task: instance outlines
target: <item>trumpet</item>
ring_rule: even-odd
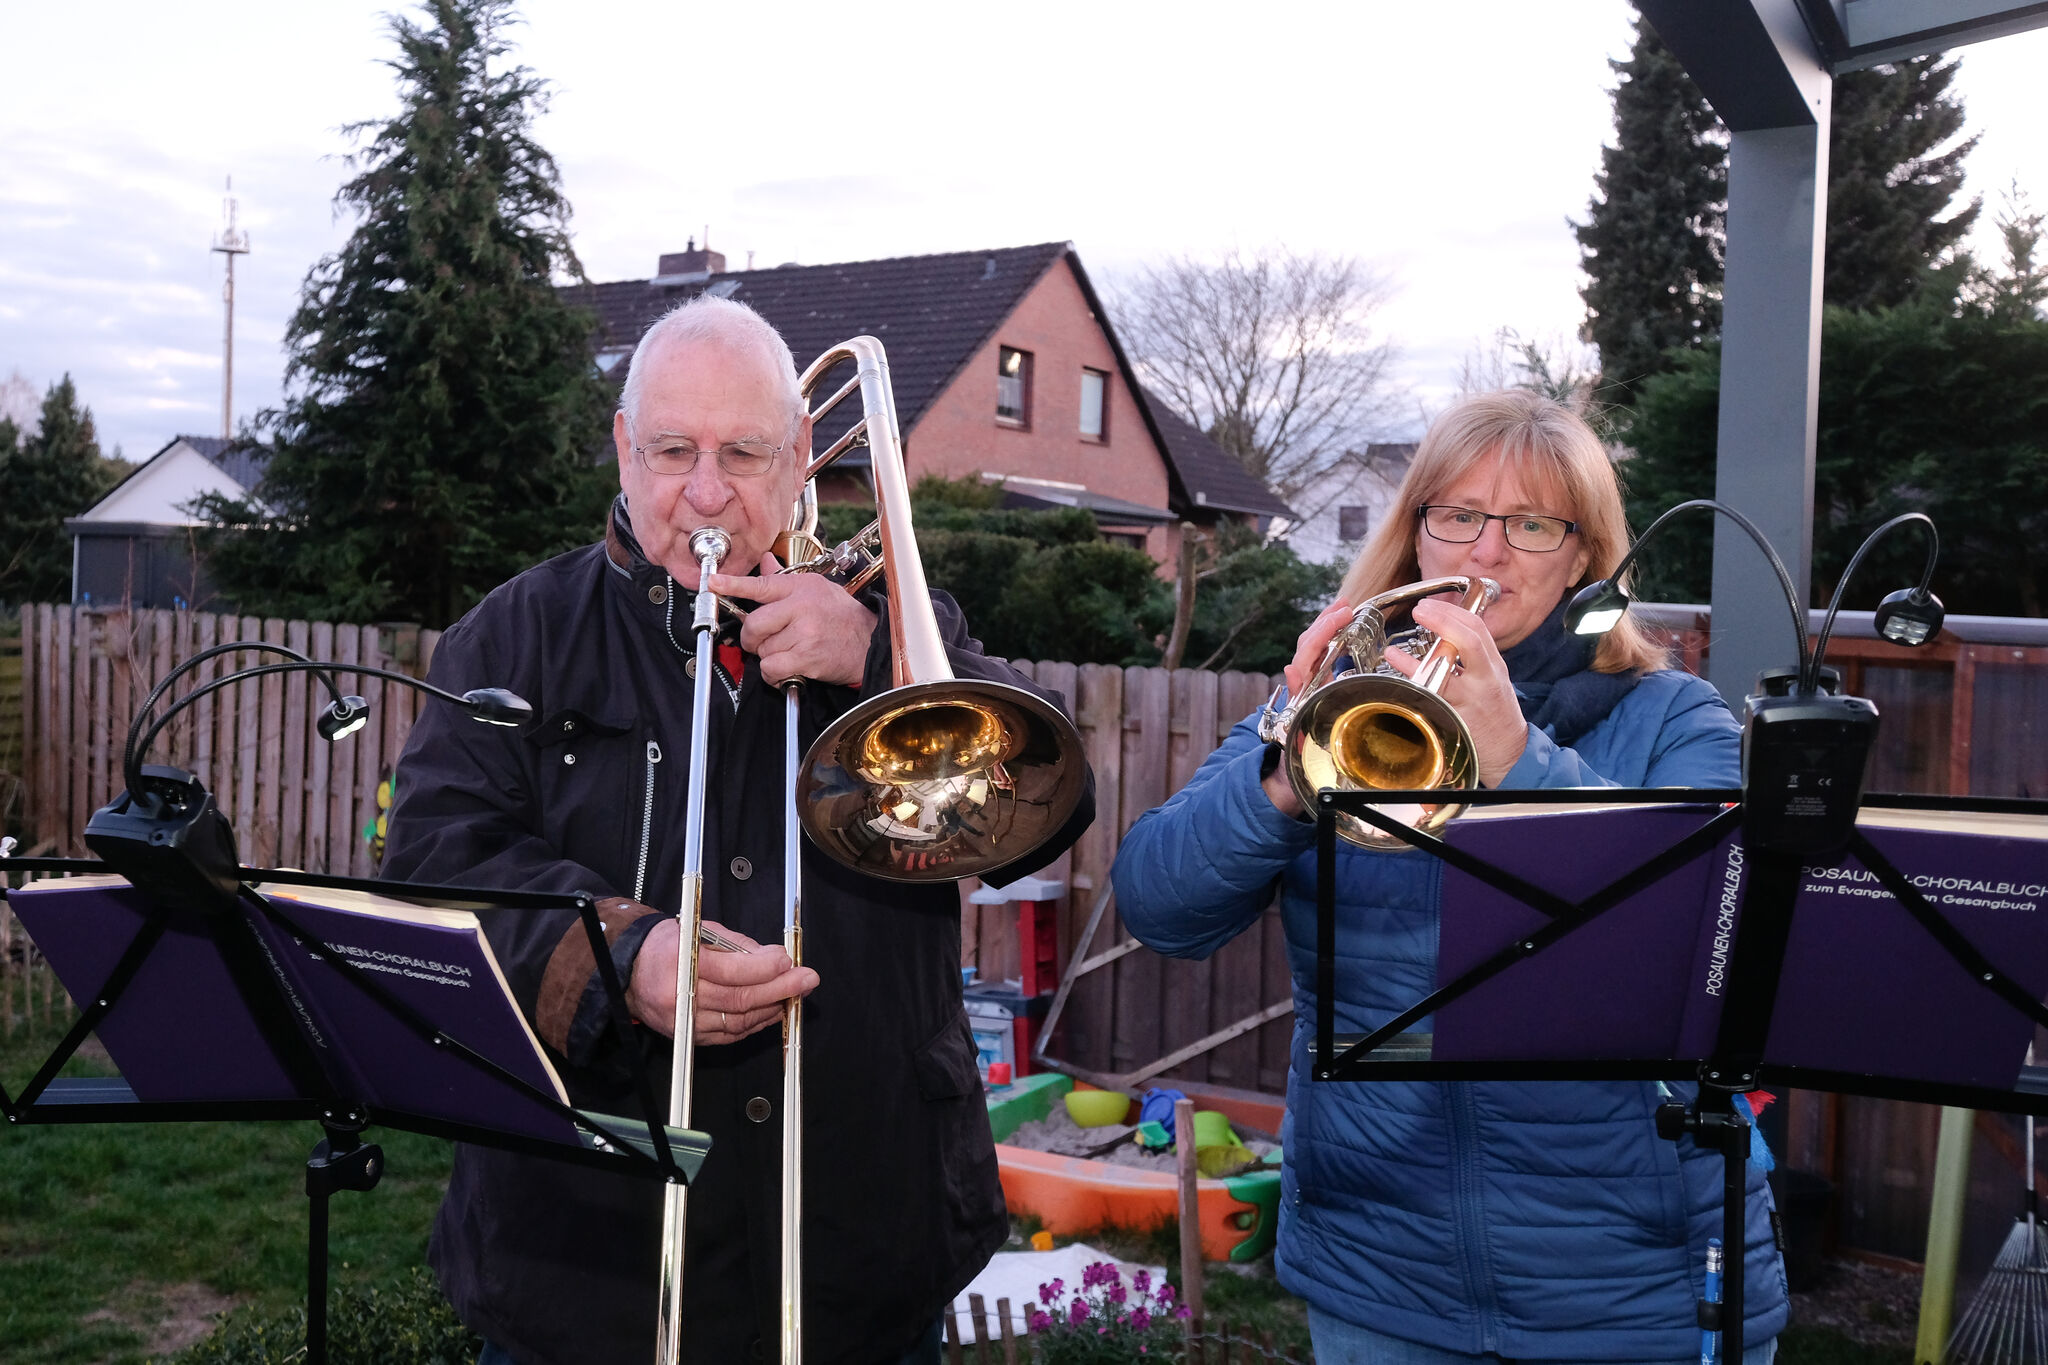
[[[1477,756],[1468,727],[1438,692],[1457,664],[1457,650],[1449,641],[1417,627],[1390,637],[1387,627],[1397,610],[1449,591],[1464,594],[1460,606],[1478,616],[1498,598],[1499,586],[1492,579],[1450,576],[1405,585],[1366,600],[1330,642],[1300,694],[1282,703],[1278,687],[1261,714],[1259,736],[1280,746],[1289,782],[1303,804],[1312,807],[1318,791],[1469,789],[1478,786]],[[1462,803],[1447,801],[1375,807],[1424,833],[1435,833],[1466,809]],[[1350,843],[1390,852],[1408,847],[1401,839],[1347,813],[1337,815],[1338,834]],[[1413,679],[1401,676],[1384,661],[1390,646],[1420,657]],[[1338,670],[1338,661],[1349,655],[1352,667]]]
[[[911,525],[908,484],[885,351],[876,339],[861,335],[825,351],[802,375],[798,385],[814,422],[858,392],[863,415],[810,463],[788,527],[773,545],[787,572],[822,572],[853,593],[884,577],[893,684],[833,721],[799,757],[800,682],[785,683],[785,752],[792,806],[785,828],[784,945],[793,964],[802,962],[801,841],[806,834],[821,853],[867,876],[902,882],[957,880],[1023,859],[1050,841],[1071,818],[1085,792],[1086,770],[1078,731],[1059,709],[1022,687],[954,676],[937,623]],[[792,999],[785,1010],[782,1125],[780,1360],[798,1365],[802,1347],[802,1002]],[[698,656],[691,756],[691,815],[686,831],[684,914],[697,917],[701,908],[702,779],[711,642],[720,612],[743,619],[745,612],[700,587],[694,617]],[[878,514],[866,530],[829,551],[817,541],[816,476],[859,444],[870,448]],[[678,1359],[683,1243],[683,1190],[669,1187],[656,1353],[662,1365]],[[693,1043],[696,938],[686,924],[685,951],[679,954],[673,1083],[687,1087]],[[706,581],[730,547],[718,528],[702,528],[690,540]],[[850,359],[856,374],[822,403],[808,406],[830,372]]]

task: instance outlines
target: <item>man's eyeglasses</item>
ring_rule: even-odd
[[[1559,549],[1567,537],[1578,530],[1578,522],[1556,517],[1531,514],[1488,514],[1469,508],[1447,505],[1423,505],[1416,511],[1426,530],[1433,538],[1450,543],[1472,543],[1480,538],[1488,521],[1501,521],[1507,544],[1512,548],[1532,552],[1547,552]]]
[[[653,475],[682,476],[690,474],[696,466],[702,451],[688,440],[663,436],[632,448]],[[782,446],[761,440],[743,440],[724,444],[717,448],[716,457],[719,468],[729,478],[747,478],[761,476],[771,468]]]

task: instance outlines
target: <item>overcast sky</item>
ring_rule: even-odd
[[[1442,401],[1464,355],[1502,325],[1536,336],[1569,336],[1581,320],[1577,250],[1566,220],[1584,214],[1601,143],[1611,136],[1609,57],[1626,54],[1632,10],[1621,0],[1382,3],[919,5],[576,4],[528,0],[518,58],[554,84],[539,136],[561,164],[578,252],[593,279],[640,277],[704,228],[732,265],[824,262],[1071,239],[1100,284],[1160,254],[1274,246],[1358,255],[1382,266],[1396,290],[1380,321],[1401,349],[1400,376],[1422,402]],[[12,56],[0,110],[0,379],[17,370],[38,389],[70,371],[106,442],[141,458],[175,434],[219,430],[222,257],[209,253],[229,173],[255,250],[238,265],[236,421],[279,399],[283,328],[309,266],[347,235],[330,202],[346,174],[344,124],[395,110],[385,5],[333,0],[314,6],[222,0],[206,6],[118,3],[9,7],[0,34]],[[1972,186],[1991,202],[2014,176],[2048,202],[2048,138],[2041,91],[2048,32],[1966,48],[1959,83],[1981,145],[1971,159]]]

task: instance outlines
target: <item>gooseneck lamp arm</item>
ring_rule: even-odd
[[[330,668],[291,648],[260,641],[232,641],[210,647],[183,661],[167,673],[137,710],[131,722],[123,752],[124,778],[131,791],[139,790],[140,752],[145,745],[138,746],[138,740],[155,707],[177,680],[211,659],[230,653],[265,653],[278,655],[310,667],[336,703],[342,700]]]
[[[459,706],[481,722],[510,726],[520,725],[533,716],[530,704],[505,689],[481,688],[459,695],[399,672],[366,666],[321,664],[309,660],[257,666],[209,682],[184,695],[150,726],[130,757],[126,776],[131,792],[141,791],[141,762],[154,740],[178,713],[202,697],[228,685],[271,674],[295,672],[333,672],[384,679]],[[367,714],[367,705],[360,697],[337,697],[327,712],[345,722]],[[346,729],[328,738],[339,738]]]
[[[1888,595],[1880,606],[1876,622],[1881,637],[1908,646],[1925,643],[1938,630],[1944,613],[1940,600],[1929,591],[1939,552],[1938,532],[1933,521],[1923,513],[1913,512],[1892,518],[1875,529],[1855,551],[1839,579],[1815,645],[1810,673],[1803,677],[1803,691],[1815,690],[1831,634],[1850,580],[1867,553],[1889,532],[1910,522],[1924,525],[1929,548],[1918,587]],[[1895,632],[1890,626],[1895,620],[1901,627]]]
[[[1797,592],[1787,568],[1759,528],[1740,512],[1714,499],[1693,499],[1673,506],[1653,521],[1637,539],[1611,573],[1576,594],[1567,610],[1566,629],[1575,633],[1602,633],[1613,625],[1628,604],[1628,597],[1619,584],[1644,547],[1654,539],[1662,527],[1678,515],[1697,508],[1721,513],[1740,527],[1757,545],[1773,569],[1781,585],[1799,651],[1800,677],[1804,680],[1812,670],[1807,635],[1799,608]],[[1598,625],[1580,623],[1599,611],[1614,611],[1613,619]]]

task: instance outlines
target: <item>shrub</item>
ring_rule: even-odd
[[[471,1365],[483,1343],[459,1321],[427,1271],[416,1267],[407,1278],[379,1287],[335,1287],[329,1299],[329,1365]],[[306,1321],[303,1306],[287,1310],[244,1310],[227,1315],[216,1334],[175,1357],[175,1365],[293,1365],[304,1358]]]

